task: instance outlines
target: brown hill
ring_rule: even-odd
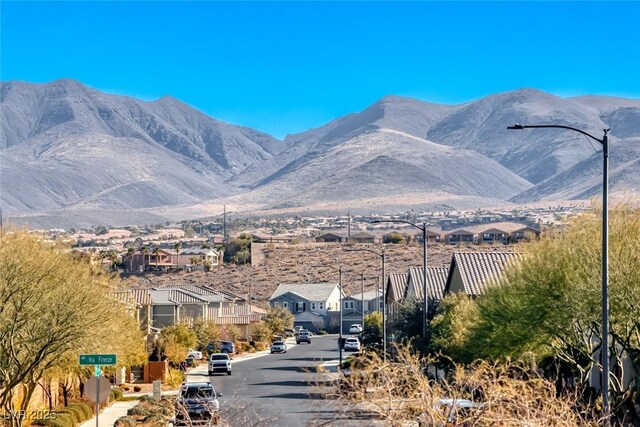
[[[351,246],[329,243],[266,244],[253,244],[253,257],[259,265],[234,265],[210,272],[187,272],[150,274],[131,276],[125,279],[130,286],[159,286],[167,284],[201,284],[232,292],[242,296],[251,295],[258,306],[267,307],[269,299],[279,283],[326,281],[338,281],[338,269],[342,264],[343,272],[343,285],[347,295],[359,292],[361,284],[361,274],[365,274],[365,290],[373,289],[380,283],[381,269],[381,257],[366,251],[349,252],[344,249],[369,249],[380,252],[383,246],[379,244],[364,244]],[[409,267],[422,267],[422,246],[414,243],[407,245],[385,245],[387,274],[406,272]],[[428,265],[435,266],[449,265],[453,251],[514,251],[514,246],[458,246],[435,244],[428,247]]]

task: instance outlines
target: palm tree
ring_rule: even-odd
[[[140,251],[141,255],[142,255],[143,271],[145,270],[145,254],[146,256],[149,252],[149,250],[147,246],[145,245],[146,246],[142,246],[139,251]]]
[[[159,246],[155,246],[153,250],[153,254],[155,255],[156,271],[158,268],[159,255],[161,251],[161,250]]]
[[[175,243],[174,248],[177,254],[176,259],[176,268],[180,267],[179,266],[179,256],[180,252],[181,244],[182,243],[179,242]]]
[[[112,249],[107,251],[107,258],[110,260],[111,264],[110,269],[112,270],[116,270],[116,262],[118,258],[118,252],[114,249]]]
[[[133,266],[132,268],[133,263],[133,259],[135,252],[135,248],[131,247],[130,246],[127,250],[127,254],[129,257],[129,264],[130,268],[129,271],[132,272],[133,270]]]

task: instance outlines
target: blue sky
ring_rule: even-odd
[[[170,94],[216,118],[262,130],[279,137],[315,127],[348,112],[359,111],[389,93],[440,103],[461,103],[494,93],[530,86],[563,96],[597,94],[640,98],[640,2],[603,3],[595,2],[409,2],[405,3],[367,2],[255,2],[46,2],[42,3],[1,1],[1,79],[46,82],[65,77],[76,79],[103,91],[134,96],[149,100]]]

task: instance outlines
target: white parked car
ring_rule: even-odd
[[[226,373],[231,376],[232,371],[232,367],[230,358],[228,353],[215,353],[210,355],[208,366],[208,375],[210,376],[219,372]]]
[[[360,343],[357,337],[350,337],[345,340],[344,346],[344,350],[347,351],[360,351]]]
[[[203,357],[202,352],[197,350],[189,349],[189,351],[186,357],[188,360],[188,358],[192,358],[196,360],[201,360]]]
[[[270,350],[270,354],[277,353],[286,353],[287,351],[287,345],[282,341],[276,341],[271,345]]]
[[[358,324],[353,324],[350,326],[349,333],[354,334],[358,334],[363,332],[363,330],[362,325]]]

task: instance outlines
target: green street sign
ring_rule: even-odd
[[[79,360],[79,365],[115,365],[117,360],[115,354],[107,354],[105,355],[80,355]]]

